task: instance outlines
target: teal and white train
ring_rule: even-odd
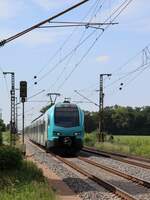
[[[32,122],[31,126],[26,127],[26,132],[31,140],[41,145],[46,147],[47,151],[48,151],[53,148],[72,154],[74,154],[81,150],[83,146],[84,128],[84,114],[82,110],[75,104],[69,103],[70,102],[66,102],[62,103],[58,103],[49,108],[46,113],[42,115],[38,118]]]

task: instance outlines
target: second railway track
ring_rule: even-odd
[[[77,171],[81,174],[87,177],[91,180],[95,182],[122,199],[131,200],[141,199],[144,200],[149,200],[150,198],[150,193],[149,189],[150,187],[150,183],[141,179],[140,179],[118,171],[113,169],[106,166],[101,165],[88,159],[84,157],[70,158],[66,158],[53,154],[51,155],[55,157],[55,158]],[[111,175],[109,174],[110,178],[110,180],[112,176],[114,180],[112,181],[113,180],[108,181],[104,174],[103,176],[103,171],[110,171],[108,172],[112,174]],[[121,176],[122,177],[122,181],[121,185],[117,184],[116,185],[117,179],[115,181],[115,175],[119,177]],[[123,178],[124,179],[128,179],[128,181],[124,182]],[[48,157],[51,154],[47,154]],[[132,194],[132,190],[136,190],[133,192]],[[90,165],[92,166],[90,170]],[[83,163],[84,167],[82,165]],[[143,186],[138,186],[141,185]]]
[[[139,157],[135,157],[131,156],[127,157],[126,155],[126,157],[120,154],[110,153],[109,151],[109,153],[104,151],[94,150],[96,149],[84,147],[82,150],[86,152],[92,153],[95,154],[106,157],[122,162],[136,166],[141,167],[146,169],[150,169],[150,163],[148,163],[148,159],[141,158],[141,161]]]

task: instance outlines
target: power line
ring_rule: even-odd
[[[73,30],[69,36],[68,35],[65,41],[64,41],[60,47],[61,48],[58,48],[54,54],[49,58],[51,59],[48,59],[47,63],[40,69],[38,73],[37,72],[35,76],[37,77],[47,66],[49,62],[51,62],[62,49],[67,43],[71,38],[74,33],[77,29],[77,27],[74,29]],[[85,15],[83,19],[85,19],[90,12],[90,10],[92,10],[94,8],[95,4],[95,2],[90,9],[88,11],[86,15],[86,17]],[[53,23],[53,21],[49,22],[52,23]],[[96,0],[97,2],[100,0]]]
[[[91,104],[95,104],[94,105],[99,107],[99,105],[88,98],[86,97],[82,94],[76,90],[73,91],[83,98],[87,100],[89,101],[87,102],[93,103]]]
[[[20,37],[25,34],[39,27],[44,24],[49,22],[54,19],[55,19],[60,16],[61,16],[70,11],[74,9],[75,9],[75,8],[80,6],[90,0],[84,0],[80,2],[81,3],[76,4],[69,8],[51,17],[50,17],[47,19],[41,22],[36,24],[29,28],[24,30],[25,31],[20,32],[16,34],[15,35],[3,40],[0,42],[0,46],[3,46],[7,43],[18,38],[19,37]]]
[[[71,53],[70,58],[66,64],[65,63],[65,67],[64,67],[59,75],[56,80],[51,86],[53,88],[58,81],[59,81],[67,67],[71,60],[77,49],[73,49],[73,51]],[[88,23],[87,21],[86,23],[90,24],[93,18],[97,16],[97,14],[100,10],[101,9],[104,2],[99,5],[101,6],[98,6],[98,3],[99,3],[98,1],[95,8],[93,14],[90,19]],[[85,30],[81,36],[79,40],[77,46],[76,44],[76,48],[80,43],[82,40],[82,39],[84,36],[87,29],[85,29]],[[100,25],[101,24],[105,24],[103,23],[93,23],[94,26],[94,24],[99,24],[99,25],[100,27]],[[95,12],[96,10],[96,13],[94,13]],[[78,22],[73,22],[76,23]],[[84,23],[85,23],[85,22],[81,22]],[[102,28],[101,30],[103,30]],[[98,7],[98,10],[97,8]]]
[[[94,41],[92,44],[81,58],[78,63],[76,63],[74,67],[71,72],[70,72],[62,83],[63,84],[59,85],[58,90],[61,89],[64,84],[70,77],[75,70],[80,64],[84,59],[93,47],[95,44],[103,34],[106,29],[108,29],[110,25],[107,25],[104,29],[104,31],[101,33],[99,35]],[[118,13],[113,18],[111,21],[113,22],[123,11],[133,0],[127,0],[123,2],[115,12],[114,10],[114,12],[111,16],[104,21],[104,23],[107,22],[108,19],[110,19],[110,17],[112,17],[118,10]]]
[[[74,48],[62,58],[61,59],[61,60],[56,63],[53,67],[42,76],[37,80],[38,83],[46,77],[51,73],[64,61],[78,49],[79,49],[80,45],[81,47],[83,43],[84,44],[96,31],[95,29],[93,32],[88,35],[85,39],[81,40],[83,36],[81,36],[81,39],[80,39],[78,44],[77,44],[75,48]],[[84,33],[83,34],[84,36]]]

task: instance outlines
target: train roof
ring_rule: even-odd
[[[74,108],[79,107],[75,104],[71,103],[64,102],[66,103],[62,102],[64,103],[58,103],[54,106],[57,107],[70,107]]]

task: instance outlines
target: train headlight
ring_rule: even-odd
[[[57,132],[56,134],[57,136],[61,136],[61,133]]]
[[[74,133],[74,136],[79,136],[80,134],[81,133],[78,132]]]
[[[60,136],[63,135],[59,132],[53,132],[53,135],[56,136]]]

